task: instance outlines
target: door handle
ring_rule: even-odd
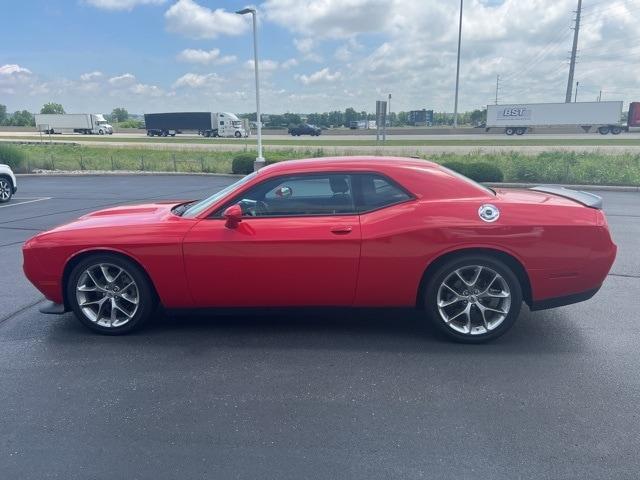
[[[341,226],[335,226],[331,228],[331,232],[335,234],[342,235],[346,234],[351,233],[352,229],[352,226],[348,225],[343,225]]]

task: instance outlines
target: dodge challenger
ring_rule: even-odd
[[[118,206],[97,211],[29,239],[23,247],[25,275],[51,301],[40,310],[47,314],[72,311],[81,323],[101,334],[124,334],[142,326],[160,305],[166,311],[236,307],[410,307],[419,309],[443,334],[456,341],[475,343],[497,338],[515,323],[524,301],[532,311],[588,300],[599,290],[617,254],[598,195],[557,187],[539,187],[528,189],[490,189],[437,164],[410,158],[340,157],[290,161],[270,165],[201,200]]]

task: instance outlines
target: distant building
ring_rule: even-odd
[[[416,126],[428,126],[432,125],[433,121],[433,110],[421,109],[423,110],[418,110],[410,111],[408,115],[408,124]]]

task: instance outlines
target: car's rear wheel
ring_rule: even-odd
[[[148,320],[155,308],[156,302],[154,292],[146,274],[134,263],[123,257],[111,254],[97,254],[84,259],[73,268],[67,283],[67,299],[76,316],[82,324],[94,331],[102,334],[115,335],[128,333],[138,328]]]
[[[13,186],[11,180],[7,177],[2,176],[0,179],[0,203],[5,203],[9,201],[12,197],[13,193]]]
[[[436,327],[449,338],[462,343],[479,343],[499,337],[509,330],[518,317],[522,302],[522,288],[516,275],[506,264],[492,257],[483,255],[466,255],[454,258],[441,265],[429,278],[425,291],[425,306],[428,314]]]

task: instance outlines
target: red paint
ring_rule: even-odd
[[[61,304],[64,266],[78,254],[98,250],[116,251],[135,259],[148,273],[164,306],[171,308],[233,306],[414,306],[419,285],[426,268],[441,255],[474,247],[505,252],[522,264],[529,278],[534,301],[578,293],[598,287],[606,277],[616,254],[603,213],[562,197],[526,190],[498,190],[497,195],[454,176],[432,163],[413,159],[362,157],[347,157],[285,162],[264,168],[257,176],[242,186],[240,192],[274,176],[320,172],[378,172],[396,181],[415,197],[406,202],[363,214],[271,218],[238,217],[237,209],[228,212],[227,218],[206,218],[221,208],[230,198],[223,198],[196,218],[182,218],[171,213],[172,203],[117,207],[89,214],[76,221],[33,237],[24,246],[24,274],[48,299]],[[484,203],[492,203],[500,209],[500,218],[492,224],[479,219],[478,208]]]

